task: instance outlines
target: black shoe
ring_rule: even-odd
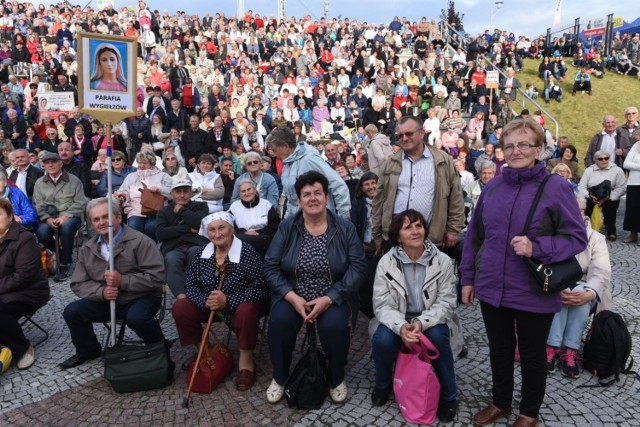
[[[70,270],[70,266],[68,265],[60,265],[57,270],[56,274],[54,277],[54,281],[57,282],[62,282],[66,280],[69,276]]]
[[[388,400],[391,390],[392,389],[388,388],[383,389],[375,388],[374,389],[371,396],[372,403],[374,407],[383,406]]]
[[[72,356],[58,365],[62,370],[66,370],[75,367],[79,366],[90,360],[96,359],[101,356],[102,352],[101,348],[98,348],[90,353],[86,356],[82,357],[78,357],[76,354]]]
[[[457,400],[450,401],[440,400],[438,407],[437,416],[441,422],[446,423],[453,421],[456,415],[457,411]]]

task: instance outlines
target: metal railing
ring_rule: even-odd
[[[466,52],[469,41],[467,34],[454,28],[446,21],[442,21],[440,24],[440,33],[443,38],[449,43],[451,40],[452,33],[457,35],[457,41],[460,47]]]
[[[517,90],[521,95],[521,104],[524,110],[526,106],[527,101],[534,105],[536,109],[541,111],[541,113],[549,119],[555,126],[555,137],[557,142],[559,135],[559,124],[557,120],[545,109],[535,100],[528,95],[522,88],[517,88]],[[504,79],[508,78],[507,74],[499,67],[493,67]],[[489,59],[484,55],[479,57],[487,64],[491,64]]]
[[[560,128],[558,121],[545,109],[535,100],[530,97],[521,87],[517,89],[521,95],[520,100],[524,110],[528,101],[535,106],[535,108],[541,111],[543,115],[547,117],[555,126],[555,137],[557,142]],[[461,41],[460,46],[466,54],[467,52],[467,36],[453,28],[446,22],[441,22],[441,36],[449,43],[451,34],[454,33],[458,35],[458,40],[464,40],[464,45]],[[485,55],[480,55],[477,61],[482,61],[491,66],[490,60]],[[499,67],[494,67],[504,79],[508,78],[507,74]]]

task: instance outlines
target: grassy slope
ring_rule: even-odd
[[[615,115],[619,124],[624,123],[624,108],[633,105],[640,107],[640,81],[633,77],[624,77],[612,72],[607,72],[603,79],[592,78],[593,95],[577,93],[575,97],[571,95],[573,80],[577,70],[568,63],[567,79],[562,83],[563,91],[563,101],[559,103],[553,100],[545,105],[543,92],[544,86],[542,79],[537,76],[537,72],[539,64],[539,60],[526,60],[524,69],[518,76],[524,90],[527,82],[533,82],[539,91],[539,97],[537,101],[558,121],[560,128],[559,135],[565,135],[569,137],[569,141],[577,147],[581,166],[583,162],[584,155],[593,135],[602,130],[602,118],[609,114]],[[537,108],[532,104],[525,106],[533,113]],[[547,127],[553,134],[555,127],[549,122]],[[513,107],[517,112],[519,107]]]

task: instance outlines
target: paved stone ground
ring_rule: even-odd
[[[264,393],[270,381],[270,363],[265,342],[256,352],[257,374],[256,384],[250,392],[237,392],[234,386],[235,372],[212,395],[193,395],[189,410],[181,407],[185,386],[185,373],[177,367],[174,384],[164,390],[124,395],[115,394],[102,376],[102,364],[98,360],[65,372],[58,369],[56,365],[74,352],[69,335],[61,314],[66,304],[74,299],[67,284],[52,283],[53,299],[34,317],[50,331],[50,339],[36,349],[37,361],[31,369],[22,372],[12,367],[0,380],[0,426],[170,426],[179,425],[202,426],[218,425],[233,426],[279,426],[284,425],[307,426],[397,426],[406,425],[394,401],[381,408],[373,408],[370,403],[373,377],[373,364],[369,357],[370,347],[365,320],[360,319],[353,337],[347,376],[350,398],[344,405],[338,406],[327,403],[318,411],[301,411],[288,409],[285,403],[271,405],[266,402]],[[637,405],[640,382],[624,375],[621,382],[609,388],[576,389],[576,385],[590,381],[589,373],[582,373],[578,380],[567,380],[558,371],[547,380],[547,395],[541,414],[544,426],[640,426],[640,410]],[[450,425],[469,426],[471,415],[489,402],[490,384],[488,349],[479,308],[460,307],[458,311],[463,323],[469,356],[456,362],[460,406],[456,420]],[[640,246],[621,243],[621,239],[609,244],[613,268],[613,284],[615,307],[625,318],[635,341],[632,354],[640,361],[638,314],[640,310],[640,298],[637,279],[640,273]],[[180,365],[194,351],[174,344],[171,357]],[[168,338],[175,338],[177,333],[169,312],[162,326]],[[26,333],[30,338],[37,339],[39,331],[27,326]],[[103,327],[95,327],[100,336],[104,335]],[[224,327],[217,325],[219,333],[225,335]],[[516,391],[514,407],[518,405],[519,395]],[[237,344],[232,337],[231,346],[235,349]],[[516,390],[520,385],[519,375],[516,380]],[[510,425],[505,420],[497,426]],[[618,224],[622,224],[622,207]],[[509,421],[516,420],[513,414]]]

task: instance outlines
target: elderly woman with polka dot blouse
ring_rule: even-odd
[[[367,265],[362,244],[352,223],[333,214],[327,207],[330,197],[327,177],[316,171],[310,171],[298,176],[295,186],[300,211],[290,216],[281,223],[265,257],[264,277],[272,293],[268,340],[273,370],[273,380],[266,393],[269,403],[277,403],[283,396],[285,382],[288,376],[297,334],[304,323],[315,323],[322,347],[327,355],[329,369],[330,397],[336,403],[345,402],[347,395],[347,386],[344,380],[350,341],[349,318],[354,322],[358,309],[358,289],[364,277]]]
[[[204,218],[199,232],[211,241],[197,253],[187,272],[186,291],[186,298],[175,301],[172,311],[182,346],[199,345],[203,332],[202,323],[206,322],[209,316],[210,310],[218,310],[225,321],[237,335],[240,355],[236,388],[241,391],[250,389],[254,381],[255,366],[253,360],[253,351],[256,347],[259,330],[259,319],[266,314],[269,292],[263,281],[261,257],[251,245],[244,243],[234,235],[234,221],[232,215],[226,212],[216,212]],[[227,272],[222,289],[217,291],[221,268],[225,263]],[[188,366],[188,361],[182,366]]]

